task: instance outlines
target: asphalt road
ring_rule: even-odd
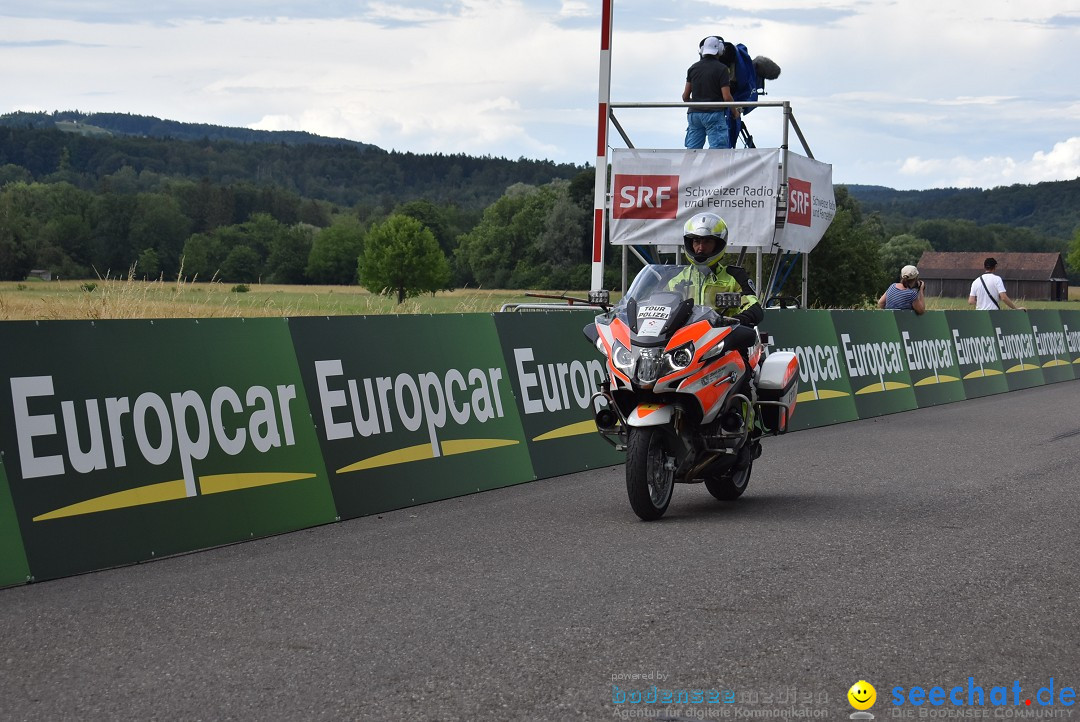
[[[852,711],[846,690],[862,678],[877,688],[876,718],[976,713],[998,718],[1036,713],[1066,720],[1076,708],[1059,704],[1064,687],[1080,688],[1080,582],[1076,573],[1080,511],[1080,381],[796,433],[767,441],[745,496],[735,503],[716,503],[702,486],[680,486],[663,521],[638,522],[626,500],[621,466],[572,475],[155,562],[0,591],[0,719],[170,719],[545,720],[582,719],[845,719]],[[894,688],[935,687],[985,690],[984,707],[894,705]],[[635,693],[655,687],[660,695],[702,692],[700,703],[632,703]],[[1055,707],[1023,705],[1054,678]],[[993,687],[1008,688],[1008,706],[991,706]]]

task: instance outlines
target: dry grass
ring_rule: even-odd
[[[1033,310],[1080,310],[1080,287],[1069,287],[1069,301],[1044,301],[1016,298],[1011,299],[1018,305]],[[973,306],[969,305],[966,298],[926,297],[926,305],[928,310],[973,310]]]
[[[0,282],[0,320],[71,320],[94,319],[259,317],[461,313],[496,312],[506,303],[532,303],[546,300],[526,297],[526,291],[506,290],[462,289],[409,299],[399,305],[391,298],[371,293],[357,286],[308,286],[251,284],[246,292],[239,292],[237,286],[218,282],[143,280],[130,274],[125,278],[105,278],[94,281],[50,281]],[[1022,305],[1034,309],[1080,309],[1080,287],[1069,287],[1069,302],[1017,301]],[[971,309],[965,299],[929,297],[926,306],[932,310]],[[584,291],[569,294],[581,297]]]
[[[162,279],[147,281],[130,276],[122,279],[105,278],[94,281],[33,281],[0,283],[0,320],[21,320],[260,317],[454,313],[496,312],[506,303],[529,302],[523,291],[463,289],[409,299],[399,305],[391,298],[374,294],[355,286],[299,286],[251,284],[246,292],[240,292],[238,286],[216,282],[166,281]]]

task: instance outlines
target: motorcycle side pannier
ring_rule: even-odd
[[[762,422],[767,429],[774,433],[786,433],[788,422],[795,407],[798,393],[798,361],[796,355],[790,352],[774,352],[767,357],[761,366],[758,384],[758,398],[761,403],[759,407]]]

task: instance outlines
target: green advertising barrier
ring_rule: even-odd
[[[988,312],[958,310],[944,312],[946,317],[966,396],[973,398],[1010,391],[999,353],[994,329]]]
[[[592,347],[582,332],[584,326],[592,322],[596,314],[588,311],[501,313],[495,315],[495,322],[529,448],[534,471],[538,479],[623,463],[626,457],[598,434],[590,401],[606,377],[605,358]]]
[[[905,351],[893,313],[883,313],[875,311],[831,311],[833,323],[846,367],[859,417],[865,418],[914,409],[917,405],[911,377],[908,371]]]
[[[760,329],[771,336],[770,351],[788,351],[796,354],[799,364],[800,380],[796,407],[789,427],[791,431],[855,420],[858,416],[843,352],[838,342],[831,312],[826,310],[768,310]]]
[[[1062,314],[1056,311],[1042,310],[1032,310],[1027,313],[1035,343],[1035,349],[1046,384],[1076,379],[1075,368],[1070,357]]]
[[[30,573],[14,508],[9,491],[2,455],[0,457],[0,587],[23,583],[29,580]]]
[[[1066,344],[1066,356],[1071,362],[1075,377],[1080,379],[1080,310],[1059,311]]]
[[[492,315],[467,315],[294,318],[289,325],[339,515],[350,518],[515,484],[536,479]]]
[[[1046,382],[1041,367],[1032,332],[1032,326],[1027,314],[1023,312],[1000,310],[986,311],[990,318],[1009,389],[1016,390],[1042,385]]]
[[[0,447],[30,569],[36,579],[53,578],[326,523],[335,519],[333,504],[285,319],[219,319],[209,320],[10,322],[0,325],[5,348],[15,351],[0,357],[0,375],[9,382],[0,399]]]
[[[624,462],[624,458],[596,434],[588,399],[604,376],[603,361],[580,333],[591,313],[536,313],[312,318],[0,323],[0,374],[0,587],[120,565],[577,471]],[[792,431],[1080,377],[1080,311],[883,313],[868,311],[768,311],[762,330],[772,334],[772,351],[791,350],[800,361],[800,391]]]
[[[905,361],[913,386],[917,407],[922,407],[958,401],[966,399],[954,347],[950,339],[950,332],[944,312],[932,311],[919,315],[909,311],[887,311],[894,319],[900,333]]]

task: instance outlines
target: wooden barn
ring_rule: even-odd
[[[1003,279],[1008,296],[1013,299],[1068,301],[1068,282],[1061,253],[961,252],[944,252],[926,251],[917,264],[921,278],[926,282],[926,296],[957,297],[968,298],[972,282],[984,272],[983,263],[988,256],[997,259],[996,273]]]

